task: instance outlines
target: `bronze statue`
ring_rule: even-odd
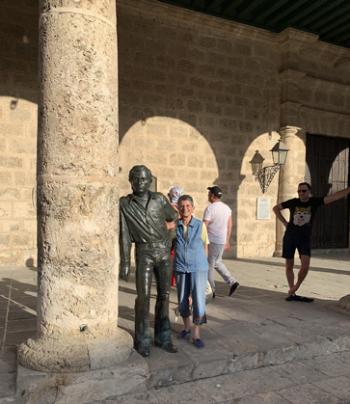
[[[120,198],[120,253],[121,257],[120,276],[123,280],[128,280],[130,269],[130,253],[131,243],[135,243],[136,281],[137,297],[135,301],[135,332],[134,347],[142,356],[146,357],[150,355],[150,349],[152,341],[149,331],[149,312],[152,275],[154,271],[157,285],[157,297],[155,309],[155,344],[168,352],[178,352],[171,339],[171,330],[169,316],[169,295],[171,274],[170,265],[170,244],[166,222],[171,222],[177,219],[177,214],[163,194],[149,191],[152,180],[152,173],[146,166],[136,165],[129,171],[129,180],[133,193]]]

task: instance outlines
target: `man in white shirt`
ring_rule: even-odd
[[[214,268],[219,273],[225,282],[229,284],[229,297],[233,294],[239,285],[237,281],[232,275],[223,263],[222,258],[223,252],[230,249],[230,241],[232,230],[232,221],[231,210],[226,204],[221,201],[222,191],[218,186],[215,185],[208,188],[208,199],[210,203],[204,212],[203,221],[207,227],[209,240],[208,255],[209,270],[208,275],[209,282],[213,292],[213,298],[215,298],[215,275]]]

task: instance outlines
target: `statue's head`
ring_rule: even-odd
[[[129,181],[133,190],[134,194],[142,194],[148,191],[150,187],[152,180],[152,174],[151,172],[146,166],[142,165],[135,165],[137,166],[133,166],[129,172]]]

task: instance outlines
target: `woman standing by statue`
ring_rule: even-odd
[[[191,322],[190,297],[192,297],[192,306],[193,310],[192,317],[193,324],[192,339],[194,345],[198,348],[203,348],[204,344],[200,336],[200,325],[206,323],[205,302],[208,272],[208,263],[206,253],[208,238],[206,228],[202,221],[193,217],[194,206],[193,199],[190,195],[182,195],[178,201],[178,207],[180,218],[177,224],[175,244],[175,254],[174,265],[180,314],[183,319],[184,327],[179,336],[182,340],[190,337],[191,333]]]

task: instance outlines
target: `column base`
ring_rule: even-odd
[[[74,372],[81,372],[98,369],[111,367],[125,360],[131,355],[132,351],[133,341],[131,335],[118,327],[112,335],[95,337],[90,334],[83,334],[77,338],[76,336],[69,338],[68,336],[42,337],[35,340],[30,339],[26,342],[20,345],[18,351],[18,359],[20,364],[27,368],[36,370],[61,373]]]
[[[350,293],[349,295],[343,296],[337,303],[339,307],[343,310],[348,311],[346,312],[350,313]]]
[[[282,250],[280,249],[276,249],[273,254],[273,257],[282,257]]]
[[[96,370],[92,370],[82,373],[65,373],[45,372],[28,369],[21,366],[17,366],[16,394],[19,402],[34,403],[43,403],[54,402],[58,404],[75,403],[89,403],[106,399],[111,398],[115,399],[119,396],[133,392],[142,392],[147,391],[147,384],[149,377],[149,371],[147,363],[140,355],[133,351],[131,355],[124,361],[115,366],[104,369]]]

